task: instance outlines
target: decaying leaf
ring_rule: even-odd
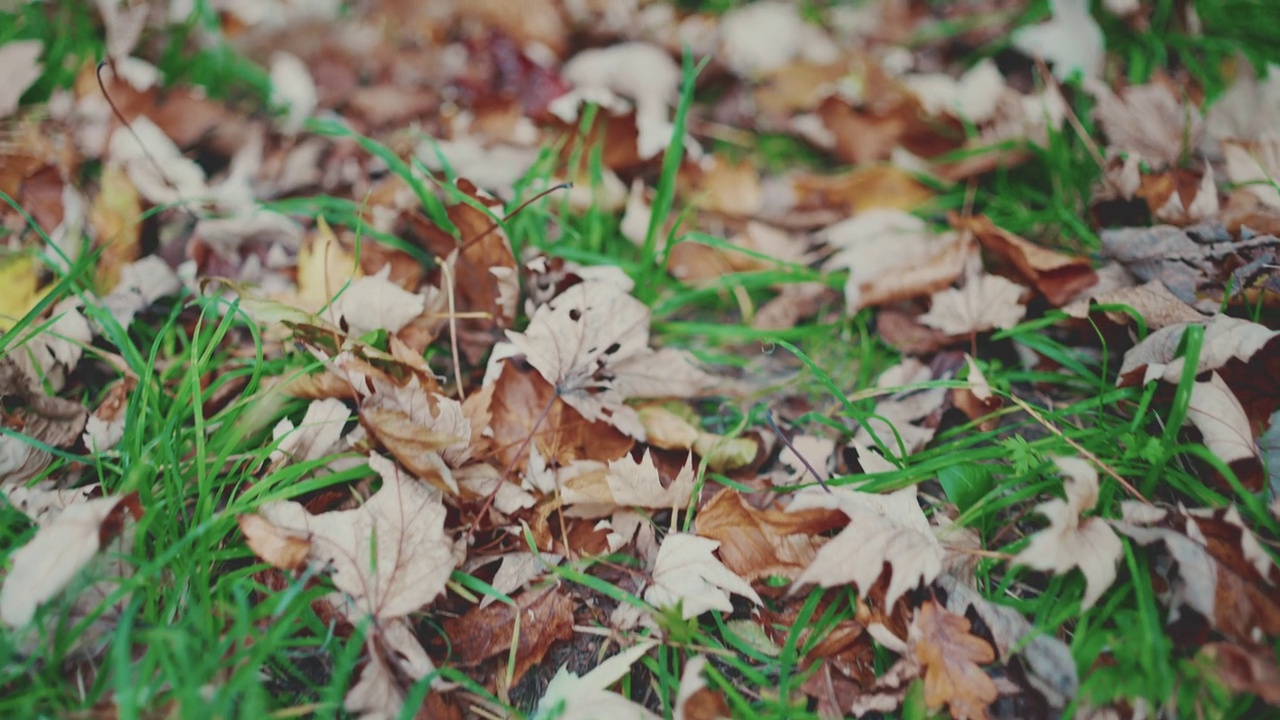
[[[121,533],[126,511],[138,518],[142,514],[135,495],[84,499],[83,493],[71,496],[71,502],[62,509],[39,515],[40,527],[35,536],[12,555],[12,566],[0,588],[0,618],[11,628],[23,627],[33,619],[38,606],[58,594],[104,546]],[[18,490],[10,494],[10,501],[19,503]]]
[[[653,571],[653,583],[644,593],[645,600],[660,608],[681,606],[683,618],[690,619],[710,610],[733,611],[730,593],[744,597],[759,605],[763,601],[744,579],[727,568],[711,554],[719,547],[720,542],[690,534],[673,532],[668,534],[661,544]]]
[[[372,454],[368,464],[383,477],[383,487],[358,509],[312,515],[297,502],[274,502],[261,507],[260,514],[281,531],[310,537],[310,561],[322,569],[331,569],[335,586],[352,599],[354,619],[370,613],[380,618],[401,617],[428,604],[442,593],[456,561],[444,528],[445,510],[437,493],[421,482],[406,475],[390,461]]]
[[[988,717],[988,708],[998,695],[995,683],[979,665],[994,662],[996,655],[990,644],[970,633],[970,622],[941,608],[933,601],[926,601],[917,611],[910,633],[912,653],[924,668],[925,700],[931,709],[940,709],[945,703],[954,717],[984,720]]]
[[[985,249],[1010,264],[1053,305],[1060,306],[1083,290],[1095,284],[1098,278],[1088,258],[1068,255],[1036,245],[1017,235],[1000,228],[985,216],[961,216],[952,214],[949,219],[954,229],[971,231]]]
[[[638,720],[658,720],[658,716],[639,705],[607,689],[630,671],[631,666],[652,648],[653,642],[642,642],[601,662],[587,674],[580,677],[562,667],[552,679],[539,703],[534,716],[540,720],[598,720],[602,718],[624,718]]]
[[[847,312],[852,314],[860,308],[927,294],[948,286],[960,276],[973,250],[972,243],[955,232],[933,233],[920,218],[899,210],[871,209],[828,228],[823,233],[828,243],[839,250],[824,264],[827,270],[849,269],[849,275],[844,288]]]
[[[1022,298],[1026,291],[1024,287],[997,275],[984,275],[974,280],[967,281],[963,289],[946,289],[933,294],[929,312],[918,318],[921,323],[951,335],[965,335],[996,329],[1007,329],[1013,327],[1025,316],[1026,308],[1022,303]]]
[[[516,683],[533,666],[541,662],[555,642],[573,638],[573,602],[560,585],[552,585],[541,589],[522,593],[514,606],[503,603],[494,603],[484,608],[477,608],[459,617],[443,621],[444,631],[454,652],[452,658],[463,667],[472,667],[492,658],[501,657],[503,673],[513,642],[517,643],[511,681]]]
[[[1013,563],[1059,574],[1078,567],[1086,579],[1086,589],[1082,602],[1083,609],[1088,610],[1115,580],[1117,564],[1121,557],[1123,548],[1117,536],[1105,521],[1097,517],[1082,518],[1080,514],[1095,507],[1098,497],[1098,473],[1087,461],[1077,458],[1062,457],[1053,460],[1063,475],[1067,500],[1053,499],[1036,506],[1036,512],[1047,518],[1051,525],[1032,536],[1031,542],[1014,558]]]
[[[1170,623],[1183,617],[1183,609],[1193,610],[1226,636],[1240,642],[1253,643],[1264,637],[1280,636],[1280,569],[1244,525],[1235,507],[1217,510],[1168,510],[1127,502],[1122,507],[1123,519],[1110,522],[1116,530],[1143,545],[1162,543],[1177,566],[1178,575],[1172,584]]]
[[[625,399],[639,397],[689,397],[713,386],[713,379],[694,366],[684,354],[670,349],[655,351],[648,347],[650,309],[630,295],[602,283],[585,283],[573,286],[536,310],[525,333],[508,332],[513,346],[557,391],[557,395],[589,421],[605,420],[631,436],[642,440],[645,432],[634,410],[622,403]],[[513,352],[499,348],[493,353],[496,358],[509,357]],[[496,367],[491,359],[490,374]]]
[[[885,596],[885,606],[890,607],[906,592],[919,584],[932,582],[941,571],[944,552],[917,501],[916,487],[912,485],[891,493],[880,495],[843,488],[833,488],[831,493],[808,489],[798,492],[788,512],[821,508],[836,508],[849,518],[848,526],[819,549],[818,554],[793,584],[793,591],[808,584],[833,587],[853,582],[862,594],[867,592],[886,569],[892,574]]]
[[[769,576],[779,576],[794,580],[811,564],[824,541],[820,534],[842,525],[846,519],[842,512],[832,509],[819,509],[789,512],[772,508],[761,510],[751,507],[737,491],[726,488],[699,509],[696,526],[697,534],[719,542],[719,554],[727,568],[750,581]]]

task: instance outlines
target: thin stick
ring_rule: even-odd
[[[503,217],[501,221],[492,223],[487,229],[475,237],[462,244],[459,249],[459,254],[480,241],[499,228],[501,222],[505,222],[534,202],[545,197],[553,192],[563,189],[568,189],[573,187],[573,182],[564,182],[547,189],[539,193],[523,203]]]
[[[799,453],[792,443],[781,430],[775,421],[773,416],[772,409],[766,409],[765,418],[770,427],[784,444],[800,461],[806,469],[826,492],[830,494],[833,493],[824,479],[805,457]]]
[[[1152,504],[1135,487],[1116,473],[1113,469],[1103,462],[1094,454],[1067,436],[1047,420],[1036,410],[1013,394],[1007,396],[1018,406],[1034,418],[1037,422],[1071,446],[1084,457],[1091,461],[1119,484],[1135,498],[1149,505]]]

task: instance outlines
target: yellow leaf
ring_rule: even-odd
[[[361,275],[353,254],[345,250],[323,217],[317,217],[317,230],[299,250],[297,265],[298,307],[313,312],[319,310],[352,279]]]
[[[15,254],[0,258],[0,330],[8,330],[48,293],[49,287],[39,288],[39,264],[35,256],[28,254]]]
[[[138,259],[142,207],[139,193],[122,168],[116,164],[109,164],[103,169],[100,191],[93,201],[89,215],[91,224],[97,231],[99,245],[105,245],[97,267],[96,276],[98,290],[102,293],[109,293],[118,282],[121,267]]]

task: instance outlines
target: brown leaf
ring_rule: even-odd
[[[297,570],[305,565],[310,550],[311,542],[306,534],[281,529],[258,514],[243,514],[236,517],[237,521],[249,547],[256,555],[275,567],[287,570]]]
[[[524,468],[528,462],[528,451],[521,449],[531,435],[541,457],[558,466],[565,466],[579,459],[606,461],[618,459],[630,449],[634,441],[604,422],[590,422],[556,396],[555,390],[536,370],[507,361],[503,366],[496,381],[490,412],[494,447],[502,467]]]
[[[782,576],[794,581],[813,560],[818,549],[825,541],[821,534],[844,525],[848,518],[836,509],[819,509],[791,512],[774,509],[759,510],[748,505],[739,492],[727,488],[716,495],[698,511],[696,527],[697,534],[720,541],[719,556],[729,569],[751,581],[770,576]]]
[[[500,668],[505,672],[507,658],[514,641],[517,645],[512,683],[518,682],[530,668],[542,662],[553,643],[573,638],[573,603],[562,585],[556,584],[537,590],[523,593],[517,598],[515,607],[501,602],[492,603],[486,607],[473,609],[460,617],[447,619],[442,624],[454,652],[453,660],[465,667],[475,666],[495,657],[500,658]]]
[[[995,652],[989,643],[970,634],[970,621],[939,607],[931,600],[926,602],[918,609],[911,631],[911,643],[914,656],[925,668],[925,700],[930,709],[936,710],[947,704],[953,717],[985,720],[988,716],[988,707],[999,696],[995,683],[979,665],[995,662]]]
[[[962,289],[944,289],[932,295],[929,312],[920,317],[919,321],[923,324],[954,336],[971,334],[996,329],[1008,329],[1017,324],[1026,314],[1026,307],[1020,303],[1026,288],[1000,276],[992,275],[983,275],[968,280]]]
[[[877,165],[857,168],[837,175],[821,175],[801,174],[791,178],[791,184],[797,200],[797,207],[837,208],[852,215],[874,208],[883,208],[913,211],[932,199],[933,193],[907,172],[893,165]]]
[[[1011,232],[998,227],[986,216],[961,216],[953,213],[948,217],[953,228],[972,232],[983,247],[1012,265],[1028,281],[1054,306],[1060,306],[1079,292],[1097,283],[1097,277],[1088,258],[1068,255],[1036,245]]]
[[[1206,644],[1199,652],[1214,663],[1219,678],[1236,693],[1253,693],[1270,705],[1280,707],[1280,671],[1273,653],[1267,650],[1224,642]]]
[[[1117,288],[1100,292],[1090,292],[1086,298],[1075,301],[1061,308],[1070,316],[1081,319],[1088,316],[1093,304],[1108,305],[1126,305],[1134,309],[1145,321],[1149,330],[1156,330],[1170,325],[1203,322],[1206,317],[1175,296],[1159,280],[1153,280],[1142,285]],[[1106,317],[1113,322],[1127,324],[1134,320],[1128,313],[1117,311],[1107,311]]]
[[[1172,511],[1126,502],[1123,507],[1123,519],[1111,523],[1115,529],[1143,545],[1162,542],[1179,569],[1171,601],[1175,609],[1170,621],[1178,619],[1182,607],[1194,610],[1226,636],[1242,643],[1256,643],[1258,633],[1270,638],[1280,634],[1280,570],[1255,538],[1244,526],[1236,509]]]

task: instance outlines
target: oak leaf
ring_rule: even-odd
[[[925,602],[918,610],[910,631],[912,653],[924,668],[925,700],[930,709],[936,710],[947,704],[953,717],[986,720],[989,705],[999,696],[994,681],[980,666],[995,661],[995,652],[988,642],[971,634],[969,620],[938,607],[933,600]]]

